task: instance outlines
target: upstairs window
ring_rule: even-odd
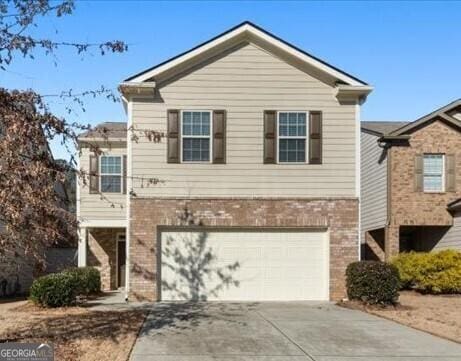
[[[307,158],[306,154],[307,136],[306,124],[307,114],[304,112],[278,112],[278,162],[281,163],[293,162],[300,163],[305,163]]]
[[[182,130],[181,134],[182,140],[182,162],[210,162],[211,156],[210,157],[211,149],[211,111],[184,111],[182,114]]]
[[[122,156],[100,156],[100,188],[101,192],[110,193],[122,193]]]
[[[443,154],[424,154],[423,161],[423,186],[425,192],[444,192],[444,173],[445,163]]]

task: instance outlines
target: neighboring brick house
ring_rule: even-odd
[[[362,122],[361,146],[362,150],[361,163],[361,228],[364,250],[363,257],[370,259],[388,259],[400,252],[413,250],[418,251],[452,248],[461,249],[461,100],[457,100],[413,122]]]
[[[185,53],[127,79],[120,87],[129,123],[107,123],[80,137],[81,150],[80,167],[91,174],[89,186],[79,186],[77,209],[81,223],[79,247],[79,265],[95,265],[102,270],[104,289],[124,287],[130,298],[154,300],[318,300],[339,299],[345,296],[345,269],[349,263],[359,259],[359,205],[360,107],[372,89],[365,83],[295,47],[254,25],[246,22]],[[99,155],[91,154],[88,144],[92,142],[99,144],[103,152]]]

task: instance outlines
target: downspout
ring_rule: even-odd
[[[386,245],[387,229],[390,225],[391,219],[391,204],[392,176],[391,178],[392,170],[392,159],[390,150],[392,147],[391,143],[385,142],[382,138],[378,138],[378,146],[383,149],[384,152],[386,152],[386,164],[387,162],[386,171],[386,219],[384,233],[384,256],[386,259]]]
[[[358,260],[361,260],[362,254],[362,231],[361,198],[361,130],[360,107],[360,100],[357,100],[355,107],[356,117],[356,161],[355,163],[357,168],[356,171],[356,195],[358,202]]]
[[[132,141],[131,143],[132,135],[132,103],[131,99],[127,99],[123,96],[123,101],[127,103],[127,112],[128,116],[127,121],[127,140],[126,138],[127,146],[127,177],[126,182],[127,186],[126,197],[126,233],[125,237],[126,241],[126,250],[125,252],[126,256],[125,265],[126,263],[125,278],[125,300],[127,303],[129,299],[130,285],[130,252],[131,226],[130,222],[131,216],[131,202],[130,204],[131,197],[130,197],[132,189]]]
[[[77,247],[77,267],[83,267],[87,265],[86,254],[87,256],[87,228],[82,227],[81,216],[81,191],[80,187],[81,187],[80,177],[76,172],[76,207],[77,229],[77,236],[78,240]],[[77,157],[76,162],[76,169],[79,170],[80,168],[80,157]],[[80,144],[77,145],[80,147]]]

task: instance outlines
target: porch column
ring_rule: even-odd
[[[78,267],[85,267],[87,264],[87,228],[85,227],[79,227],[78,232]]]
[[[400,249],[399,236],[400,235],[399,228],[401,228],[397,225],[388,225],[385,229],[385,261],[389,261],[392,257],[398,255]]]

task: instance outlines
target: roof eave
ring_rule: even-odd
[[[143,82],[131,81],[128,82],[122,82],[119,86],[119,90],[123,95],[128,97],[135,95],[153,95],[157,84],[153,81]]]
[[[125,82],[133,82],[137,83],[144,82],[188,61],[224,43],[237,39],[246,38],[250,39],[254,37],[271,44],[279,49],[324,72],[341,82],[355,86],[369,86],[365,82],[323,61],[259,27],[249,22],[245,22],[227,31],[196,47],[158,65],[128,78]]]
[[[361,126],[361,131],[375,136],[383,136],[383,133],[382,132],[378,132],[378,131],[367,128],[363,126]]]
[[[364,103],[367,97],[373,90],[373,86],[357,86],[338,84],[335,89],[335,95],[338,100],[343,102],[359,100],[360,103]]]
[[[104,137],[86,137],[82,136],[84,137],[78,137],[77,140],[78,144],[85,143],[95,142],[96,143],[126,143],[127,141],[126,137],[110,137],[112,136]]]
[[[424,125],[424,123],[431,121],[437,118],[440,118],[450,124],[457,127],[461,128],[461,121],[460,121],[449,115],[445,113],[461,105],[461,98],[455,101],[426,115],[402,127],[397,129],[390,133],[392,135],[401,135],[410,131],[420,126]]]
[[[389,142],[402,141],[406,141],[410,139],[410,135],[384,135],[380,137],[378,141],[380,142],[384,142],[388,143]]]

